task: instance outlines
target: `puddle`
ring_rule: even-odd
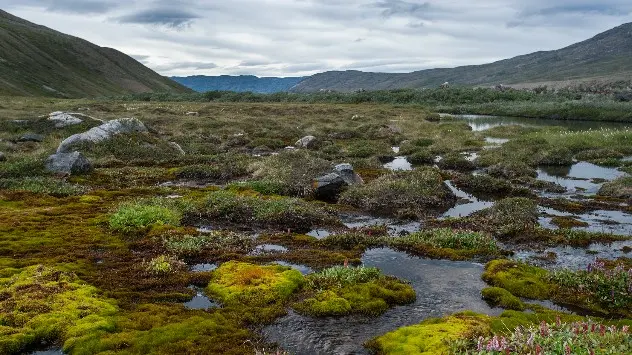
[[[400,152],[400,147],[396,146],[398,147],[392,147],[393,152],[397,154],[398,153]]]
[[[490,308],[481,298],[480,291],[486,286],[481,279],[483,265],[467,262],[456,262],[441,260],[432,260],[414,257],[389,249],[372,249],[363,254],[362,260],[365,266],[378,267],[386,274],[410,281],[417,294],[417,299],[412,305],[400,306],[391,309],[381,316],[375,318],[360,316],[316,318],[307,317],[291,312],[263,330],[266,340],[277,343],[283,348],[293,354],[369,354],[362,345],[365,341],[403,326],[416,324],[430,317],[440,317],[460,311],[468,310],[497,316],[502,310]]]
[[[592,181],[595,179],[601,179],[607,181],[612,181],[627,174],[616,169],[598,166],[587,162],[579,162],[569,167],[540,167],[538,170],[538,175],[537,179],[556,183],[566,188],[568,194],[578,193],[589,194],[596,194],[604,183],[597,183]],[[551,196],[550,193],[545,196]]]
[[[497,138],[485,137],[485,139],[484,139],[486,143],[497,145],[501,145],[506,143],[510,140],[509,139]]]
[[[461,153],[467,161],[473,162],[477,159],[479,155],[478,152],[464,152],[462,153]]]
[[[583,227],[574,227],[573,230],[580,230],[590,232],[606,233],[610,234],[626,236],[632,235],[632,215],[619,211],[610,211],[600,210],[587,213],[574,215],[574,214],[560,212],[553,209],[548,209],[545,211],[549,212],[554,211],[554,213],[548,213],[554,216],[568,216],[589,224],[589,226]],[[556,225],[552,224],[552,217],[545,216],[539,218],[539,223],[543,228],[552,229],[559,229]]]
[[[306,235],[314,237],[318,239],[322,239],[327,237],[331,235],[332,233],[329,231],[325,229],[315,229],[306,234]]]
[[[576,270],[584,269],[597,258],[613,260],[626,255],[622,250],[625,246],[632,247],[632,240],[615,242],[610,244],[593,244],[586,249],[567,246],[561,246],[549,248],[541,252],[529,250],[521,250],[515,251],[514,259],[526,261],[535,265],[552,269],[566,268]],[[544,260],[540,257],[548,253],[555,253],[558,257],[552,262]]]
[[[300,272],[304,275],[306,275],[314,272],[314,270],[308,266],[305,265],[295,264],[283,261],[276,261],[272,263],[275,263],[284,266],[290,267]]]
[[[194,272],[207,272],[215,270],[218,266],[215,264],[202,263],[200,264],[196,264],[191,267],[191,271]]]
[[[187,309],[196,310],[208,310],[212,308],[220,308],[219,304],[215,302],[210,300],[204,293],[203,289],[195,286],[189,286],[189,288],[195,290],[196,294],[191,300],[183,304]]]
[[[555,120],[547,119],[526,118],[494,116],[476,115],[450,115],[454,119],[467,121],[473,131],[484,131],[495,127],[515,125],[526,127],[551,127],[555,126],[562,127],[570,131],[593,130],[598,130],[604,128],[620,129],[629,126],[629,123],[604,122],[594,121]]]
[[[413,170],[412,164],[408,161],[406,157],[402,156],[398,156],[392,161],[384,165],[384,168],[394,171],[408,171]]]
[[[401,221],[387,218],[375,217],[367,215],[340,214],[340,218],[343,224],[349,228],[358,228],[380,226],[386,226],[389,235],[394,236],[404,235],[420,231],[422,226],[420,222],[414,221]]]
[[[450,218],[465,217],[469,216],[474,213],[479,211],[493,206],[494,202],[480,200],[473,196],[459,189],[453,185],[451,181],[448,180],[444,182],[448,187],[459,199],[456,206],[455,206],[443,214],[441,218]]]

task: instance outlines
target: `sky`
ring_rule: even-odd
[[[632,1],[628,0],[373,0],[136,0],[0,0],[0,8],[22,18],[89,41],[100,46],[115,48],[133,57],[161,74],[169,76],[211,75],[304,76],[330,70],[358,70],[376,72],[406,72],[434,68],[486,63],[536,51],[558,49],[589,38],[613,27],[632,21]]]

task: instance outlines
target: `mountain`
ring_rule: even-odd
[[[481,86],[574,80],[592,78],[602,78],[615,80],[623,76],[627,78],[632,77],[632,22],[609,30],[590,39],[559,50],[537,52],[483,65],[457,67],[449,69],[434,69],[418,71],[410,73],[372,73],[356,71],[333,71],[317,74],[304,80],[291,90],[295,92],[308,92],[321,90],[352,91],[363,89],[377,90],[383,89],[436,87],[446,82],[460,85]]]
[[[216,91],[254,92],[257,93],[271,93],[287,91],[306,78],[302,77],[289,77],[285,78],[271,77],[259,77],[248,75],[235,76],[223,75],[221,76],[200,76],[174,77],[170,78],[187,87],[199,92]]]
[[[79,38],[67,35],[27,21],[0,10],[0,95],[48,96],[65,97],[84,97],[145,92],[190,92],[190,90],[171,80],[156,73],[132,58],[114,49],[101,47]]]

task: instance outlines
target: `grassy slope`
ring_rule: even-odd
[[[483,65],[458,67],[449,69],[434,69],[402,74],[378,73],[367,73],[356,71],[337,72],[333,71],[315,75],[298,84],[294,91],[301,92],[316,91],[320,89],[329,89],[347,91],[371,88],[371,90],[403,88],[419,88],[439,85],[447,81],[454,84],[475,85],[511,84],[548,81],[558,81],[596,77],[632,71],[632,63],[629,59],[632,52],[632,24],[624,24],[584,41],[556,51],[538,52]]]
[[[130,57],[113,49],[99,47],[84,40],[57,32],[48,28],[30,23],[0,10],[0,95],[56,96],[61,97],[78,97],[108,95],[137,92],[165,91],[178,92],[189,92],[186,88],[152,71]]]

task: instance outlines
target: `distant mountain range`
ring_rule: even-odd
[[[225,75],[220,76],[199,76],[177,77],[170,78],[187,87],[199,92],[214,91],[228,91],[243,92],[266,93],[271,93],[288,91],[300,82],[306,77],[289,77],[285,78],[273,77],[258,77],[250,75],[233,76]]]
[[[559,50],[537,52],[484,65],[466,66],[448,69],[432,69],[400,74],[388,73],[372,73],[356,71],[330,71],[314,75],[302,81],[293,88],[293,92],[310,92],[322,90],[347,91],[410,88],[436,87],[447,81],[451,84],[473,86],[486,86],[502,84],[516,84],[578,80],[590,78],[598,78],[602,80],[617,80],[621,78],[629,79],[632,75],[632,22],[609,30],[590,39]]]
[[[192,90],[158,74],[127,55],[113,49],[98,46],[79,38],[67,35],[27,21],[0,10],[0,95],[44,96],[63,97],[88,97],[146,92],[169,92],[184,93]]]

